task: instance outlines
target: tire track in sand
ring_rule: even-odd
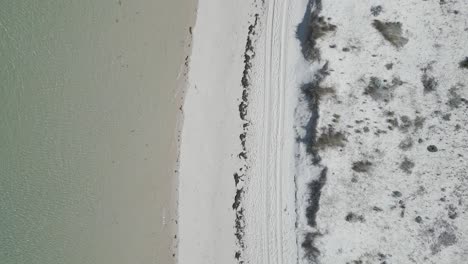
[[[267,19],[267,30],[265,38],[264,85],[263,120],[262,135],[262,145],[261,176],[266,186],[263,186],[264,196],[264,206],[263,210],[264,226],[262,241],[263,257],[263,263],[274,264],[280,264],[285,263],[283,243],[285,242],[283,238],[283,211],[284,203],[282,183],[283,141],[284,118],[285,112],[285,65],[287,46],[286,48],[287,25],[286,21],[289,2],[288,0],[281,1],[277,0],[273,0],[268,6]]]

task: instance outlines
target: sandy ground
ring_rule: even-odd
[[[466,137],[467,77],[467,36],[466,3],[459,1],[322,1],[254,0],[240,4],[224,4],[201,0],[194,35],[194,47],[189,76],[190,84],[184,107],[185,121],[182,135],[179,208],[180,212],[179,263],[350,263],[463,263],[467,253],[465,203]]]
[[[315,177],[304,192],[305,218],[301,223],[303,233],[301,263],[463,263],[467,256],[466,178],[466,126],[468,71],[461,63],[467,55],[467,3],[463,1],[362,1],[334,1],[315,1],[316,20],[311,23],[317,34],[313,36],[318,56],[307,58],[312,63],[308,71],[315,77],[302,92],[303,103],[312,113],[307,125],[302,118],[297,125],[303,148],[298,153],[301,157],[298,178]],[[303,131],[314,131],[313,137],[307,138]],[[315,173],[313,168],[318,168],[321,174]],[[313,119],[319,119],[308,127]]]
[[[205,0],[198,3],[197,20],[193,32],[193,48],[190,63],[189,86],[183,110],[184,116],[180,161],[179,212],[179,263],[237,263],[234,257],[236,242],[234,225],[235,213],[232,208],[235,194],[235,184],[233,175],[240,164],[237,154],[242,150],[238,140],[242,129],[238,107],[241,90],[241,77],[243,69],[243,53],[250,15],[249,11],[252,6],[248,1],[234,1],[224,2],[213,0]]]

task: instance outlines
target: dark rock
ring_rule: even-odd
[[[466,57],[466,58],[461,61],[460,60],[459,67],[461,68],[468,69],[468,57]]]
[[[434,145],[429,145],[427,148],[428,151],[431,152],[437,152],[438,150],[438,148]]]

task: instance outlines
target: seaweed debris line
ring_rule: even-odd
[[[248,162],[247,139],[248,130],[250,125],[248,118],[249,95],[251,88],[250,77],[250,73],[252,66],[252,61],[255,57],[254,43],[255,31],[259,21],[259,14],[257,13],[253,15],[253,20],[248,27],[248,31],[246,41],[244,55],[244,68],[241,80],[242,92],[241,101],[238,107],[240,119],[242,120],[242,132],[239,136],[242,150],[238,155],[242,165],[234,174],[234,180],[236,188],[236,193],[232,207],[235,212],[235,234],[238,248],[234,255],[235,259],[241,264],[245,262],[243,255],[246,246],[244,240],[245,228],[244,209],[242,205],[245,189],[245,183],[249,168]]]

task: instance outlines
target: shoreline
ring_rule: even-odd
[[[174,182],[172,186],[174,192],[172,193],[175,203],[173,219],[173,229],[175,230],[175,234],[171,240],[172,241],[173,257],[174,263],[179,263],[178,259],[179,257],[179,239],[180,239],[178,222],[179,216],[179,200],[180,170],[180,165],[181,147],[182,143],[181,139],[184,126],[184,110],[183,108],[189,86],[190,59],[191,59],[193,44],[193,28],[195,27],[197,18],[198,4],[199,0],[193,0],[193,9],[192,16],[187,24],[188,30],[185,41],[184,40],[185,45],[183,55],[184,58],[180,65],[181,65],[178,75],[177,89],[175,93],[175,99],[177,107],[176,116],[175,137],[172,142],[175,142],[175,148],[176,154],[172,163],[172,167],[171,174],[174,175]]]

